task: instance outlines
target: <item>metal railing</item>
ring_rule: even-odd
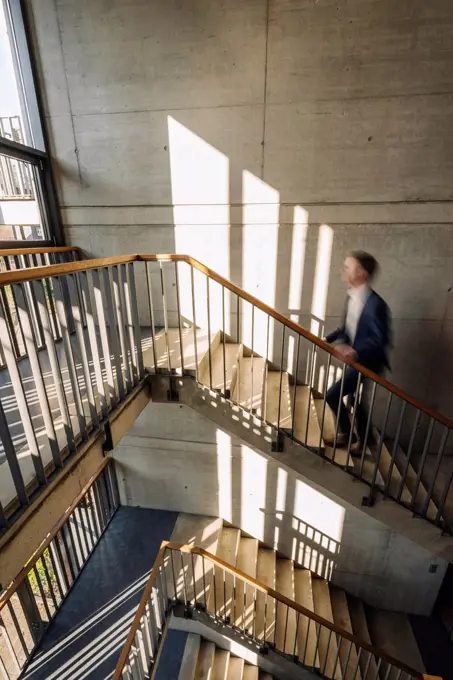
[[[372,503],[376,492],[392,499],[446,531],[453,532],[453,469],[451,453],[453,422],[359,364],[349,364],[357,371],[356,392],[367,409],[366,436],[359,451],[352,451],[352,433],[345,448],[337,446],[338,420],[335,427],[333,447],[325,447],[322,434],[328,417],[325,396],[330,383],[337,378],[343,383],[347,365],[336,357],[333,347],[187,255],[134,255],[11,271],[0,275],[0,339],[13,395],[1,400],[0,433],[16,494],[14,510],[29,503],[28,485],[42,487],[79,443],[98,430],[112,412],[148,373],[182,374],[192,376],[273,427],[277,449],[289,437],[363,481],[370,489],[363,503]],[[242,399],[239,388],[233,391],[226,350],[228,342],[235,343],[250,361],[251,398]],[[278,405],[274,418],[268,415],[265,390],[256,388],[262,377],[254,366],[260,357],[265,359],[269,369],[278,373]],[[22,346],[27,353],[29,364],[20,367],[15,326],[10,322],[14,308],[21,325]],[[22,456],[18,462],[18,444],[27,446],[34,471],[26,478]],[[0,499],[3,505],[0,523],[5,528],[12,513],[4,510],[9,500]],[[305,402],[299,398],[298,386],[304,384],[310,393]],[[353,426],[356,418],[357,401],[349,410]],[[311,427],[319,417],[315,442]],[[220,358],[220,377],[213,369]],[[34,390],[30,398],[27,379]],[[319,397],[316,414],[314,397]],[[236,371],[242,371],[239,357]]]
[[[96,473],[92,477],[15,579],[0,598],[0,676],[6,680],[18,678],[30,659],[51,622],[56,615],[112,518],[119,504],[119,499],[112,459],[105,459]]]
[[[132,394],[144,377],[143,357],[134,270],[135,255],[106,260],[94,260],[17,270],[0,274],[0,340],[4,355],[5,367],[1,373],[3,384],[0,406],[0,459],[2,482],[0,504],[0,528],[5,531],[40,492],[67,463],[80,446],[103,433],[112,413]],[[14,336],[13,307],[17,312],[27,358],[18,360]],[[43,344],[40,351],[39,340],[41,336]]]
[[[79,261],[81,250],[77,247],[60,247],[44,246],[39,248],[26,248],[16,247],[5,249],[0,249],[0,273],[46,266],[53,264],[61,264]],[[17,359],[27,357],[27,352],[23,328],[17,306],[14,292],[11,286],[3,286],[1,295],[9,301],[5,308],[9,318],[9,324],[11,329],[14,352]],[[53,337],[55,341],[61,340],[61,332],[56,312],[54,293],[50,283],[45,282],[46,300],[51,319]],[[32,312],[32,318],[33,328],[39,349],[45,346],[42,325],[39,320],[36,297],[30,294],[29,301]],[[0,342],[0,368],[5,366],[3,350]]]
[[[222,634],[228,629],[255,643],[261,652],[271,650],[304,668],[311,670],[323,678],[350,678],[364,680],[374,680],[379,677],[401,680],[423,679],[424,675],[330,621],[320,616],[232,566],[201,548],[164,542],[160,549],[114,673],[113,680],[146,680],[155,666],[168,617],[175,605],[183,605],[192,617],[197,609],[222,626]]]

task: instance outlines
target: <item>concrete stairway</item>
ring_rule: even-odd
[[[259,668],[248,663],[227,651],[218,647],[212,642],[203,639],[198,635],[190,634],[187,641],[178,680],[272,680],[272,676],[259,670]]]
[[[275,551],[260,544],[258,540],[245,535],[238,528],[222,526],[220,520],[180,514],[170,540],[197,544],[197,536],[205,536],[203,548],[209,543],[219,558],[308,609],[359,637],[363,641],[378,647],[396,659],[421,672],[425,672],[421,655],[408,618],[405,614],[375,609],[290,560],[279,556]],[[356,649],[343,644],[339,651],[334,638],[329,642],[327,633],[321,633],[317,645],[315,625],[308,626],[308,619],[301,618],[296,630],[296,615],[279,616],[269,598],[265,612],[264,594],[258,592],[255,604],[250,587],[244,594],[244,588],[237,578],[233,591],[233,576],[226,575],[224,585],[223,570],[216,566],[206,573],[208,611],[246,631],[258,639],[265,639],[290,655],[305,655],[307,664],[335,680],[349,680],[350,669],[355,666],[350,655],[357,655]],[[359,659],[359,671],[353,680],[361,680],[366,677],[381,677],[378,661],[372,659],[367,671],[367,661],[364,657]],[[213,647],[206,651],[204,646],[203,659],[210,657],[206,663],[211,669],[216,655]],[[189,677],[212,678],[208,673]],[[224,595],[235,592],[235,600]],[[186,575],[186,589],[192,589]],[[342,671],[348,664],[348,674]],[[229,674],[219,678],[230,678]],[[382,673],[387,673],[383,666]]]
[[[198,380],[201,384],[221,393],[276,428],[280,422],[280,429],[291,433],[295,440],[332,460],[338,465],[347,467],[370,483],[373,479],[376,461],[380,461],[374,485],[395,497],[401,489],[401,500],[407,504],[412,503],[412,495],[417,487],[417,472],[400,447],[394,450],[392,441],[384,441],[379,454],[379,432],[374,429],[362,463],[361,457],[348,456],[345,448],[337,447],[335,451],[323,441],[334,438],[335,422],[332,414],[322,398],[307,385],[296,383],[290,374],[274,370],[270,362],[255,354],[243,345],[222,340],[220,332],[212,333],[210,339],[204,330],[197,329],[197,352],[195,348],[193,329],[182,329],[182,354],[179,329],[170,328],[166,339],[164,330],[157,333],[155,344],[158,369],[171,367],[172,372],[181,372],[182,363],[185,370],[198,370]],[[422,512],[427,496],[427,488],[420,479],[413,508]],[[151,343],[144,352],[145,367],[150,373],[154,372],[154,355]],[[437,507],[431,498],[426,512],[428,519],[435,520],[437,513]],[[211,349],[211,360],[209,361],[209,345]],[[403,476],[406,482],[401,485]]]

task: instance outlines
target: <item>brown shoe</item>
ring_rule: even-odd
[[[338,447],[346,447],[349,442],[350,433],[345,433],[337,432],[336,445]],[[324,443],[328,446],[334,446],[335,442],[335,436],[331,437],[324,437]],[[352,441],[355,442],[356,438],[354,434],[353,435]]]
[[[352,444],[350,450],[350,455],[354,457],[360,457],[362,456],[363,446],[363,442],[361,442],[358,438],[357,441]]]

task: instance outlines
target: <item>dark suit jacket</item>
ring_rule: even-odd
[[[365,304],[359,320],[354,342],[350,342],[345,326],[349,296],[347,300],[341,326],[326,336],[327,342],[331,343],[338,340],[353,347],[358,354],[358,362],[376,373],[380,373],[385,367],[390,368],[388,357],[388,351],[391,346],[391,320],[390,311],[387,304],[373,289]]]

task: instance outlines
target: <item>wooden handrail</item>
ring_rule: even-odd
[[[224,570],[236,578],[249,585],[284,605],[354,644],[358,645],[366,651],[414,677],[423,678],[423,674],[400,661],[388,654],[383,650],[362,640],[342,627],[322,617],[254,578],[200,547],[164,541],[161,546],[131,626],[130,632],[124,645],[115,670],[113,680],[121,680],[123,669],[127,661],[142,616],[156,580],[159,568],[162,564],[166,549],[198,555],[209,560],[212,564]]]
[[[162,565],[165,551],[170,542],[163,540],[145,588],[137,610],[131,625],[130,631],[122,649],[120,656],[118,660],[112,680],[121,680],[123,668],[127,662],[130,651],[143,614],[156,581],[160,566]]]
[[[24,255],[43,254],[52,253],[75,252],[81,252],[82,250],[79,246],[65,246],[59,247],[51,246],[47,247],[43,246],[44,247],[20,248],[12,248],[0,249],[0,256],[13,256]]]
[[[138,255],[125,255],[123,256],[112,257],[97,259],[91,259],[74,262],[21,269],[0,273],[0,285],[10,285],[27,281],[57,276],[106,267],[138,261]]]
[[[89,270],[137,261],[142,262],[162,262],[166,261],[179,262],[185,262],[262,311],[294,332],[303,337],[324,351],[337,358],[334,347],[316,336],[298,324],[286,317],[257,298],[242,289],[190,256],[182,254],[133,254],[122,256],[88,260],[58,265],[45,266],[0,273],[0,285],[9,285],[25,281]],[[363,366],[359,362],[339,360],[354,368],[363,375],[401,399],[405,401],[448,428],[453,430],[453,421],[443,415],[437,411],[423,404],[415,398],[389,381]]]
[[[32,555],[15,578],[4,592],[0,598],[0,613],[5,605],[23,581],[27,576],[31,568],[44,553],[52,541],[64,525],[74,510],[89,490],[91,486],[111,461],[111,458],[105,458],[94,474],[89,479],[82,489],[54,526],[52,528],[45,539],[38,548]]]

